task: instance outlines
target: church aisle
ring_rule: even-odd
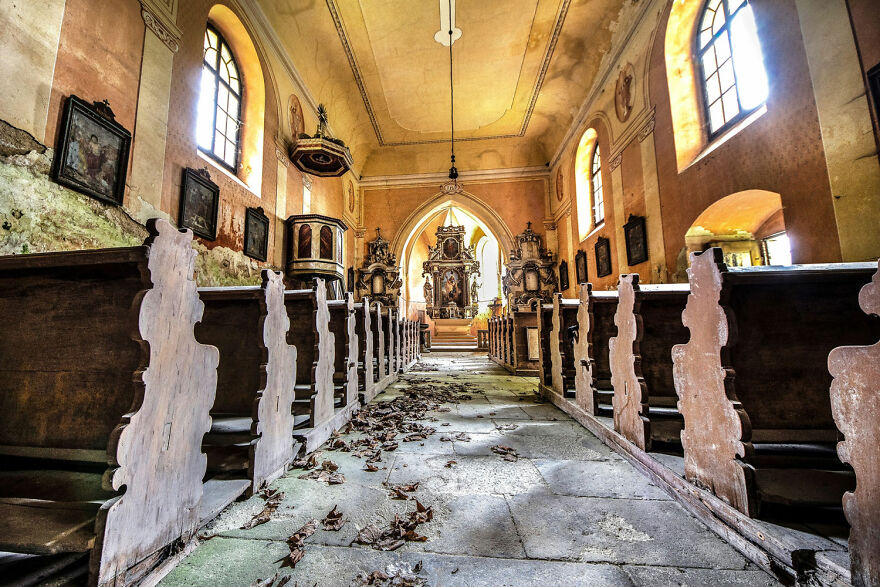
[[[400,433],[396,450],[383,452],[376,472],[365,471],[365,459],[348,452],[321,450],[318,461],[333,460],[346,482],[328,486],[322,481],[299,478],[303,471],[295,468],[271,486],[285,495],[267,523],[241,530],[268,502],[258,496],[233,505],[201,532],[202,544],[162,581],[162,585],[250,585],[256,581],[291,575],[288,585],[359,586],[358,578],[379,570],[389,575],[416,569],[420,580],[406,585],[776,585],[775,581],[711,532],[579,424],[535,394],[537,380],[510,376],[480,354],[433,354],[423,356],[421,363],[373,401],[383,403],[401,395],[410,386],[463,389],[471,398],[430,411],[421,423],[437,430],[422,441],[404,442]],[[371,524],[385,529],[396,515],[407,520],[417,501],[433,509],[433,520],[419,524],[415,533],[428,539],[423,542],[410,541],[389,553],[354,543],[359,531]],[[290,551],[287,539],[314,518],[319,520],[317,531],[304,540],[304,555],[293,569],[280,564]],[[337,531],[324,530],[320,523],[336,505],[346,523]],[[409,500],[392,500],[390,487],[418,483]],[[339,437],[347,442],[365,435],[356,431]]]

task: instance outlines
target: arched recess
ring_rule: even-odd
[[[700,251],[713,246],[722,248],[727,264],[733,266],[744,266],[778,264],[786,265],[791,263],[791,253],[780,194],[768,191],[753,189],[732,194],[718,200],[702,211],[692,224],[684,236],[688,252]]]
[[[457,194],[448,194],[440,192],[409,215],[395,235],[390,247],[399,260],[403,260],[405,251],[411,239],[420,232],[430,217],[443,208],[458,207],[468,212],[485,224],[499,243],[503,252],[508,252],[514,249],[514,236],[501,217],[487,204],[470,193],[464,191]]]
[[[238,16],[225,5],[216,4],[209,11],[208,22],[217,28],[229,44],[241,72],[243,87],[241,118],[243,122],[240,132],[240,168],[237,175],[254,193],[261,194],[266,101],[266,88],[261,61],[251,36]]]

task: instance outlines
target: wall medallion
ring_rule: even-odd
[[[349,211],[353,213],[355,209],[355,197],[354,188],[352,182],[348,182],[348,207]]]

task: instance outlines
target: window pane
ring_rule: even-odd
[[[711,78],[707,81],[706,85],[707,99],[710,104],[714,102],[719,98],[721,93],[717,74],[713,74]]]
[[[712,33],[717,34],[722,28],[726,22],[726,18],[723,10],[716,10],[712,23]]]
[[[719,72],[721,87],[724,92],[735,85],[736,81],[732,62],[729,60],[720,66]]]
[[[750,109],[755,108],[766,101],[769,93],[769,86],[753,13],[750,5],[745,5],[731,22],[731,36],[734,59],[734,65],[739,87],[739,93],[743,108]]]
[[[214,49],[209,49],[205,52],[204,61],[211,69],[216,70],[217,66],[217,51]]]
[[[710,111],[710,125],[713,132],[722,127],[725,121],[722,109],[721,101],[719,100],[710,106],[709,113]]]
[[[207,150],[211,149],[211,144],[213,131],[215,103],[214,102],[214,95],[216,79],[214,75],[209,68],[203,67],[201,78],[199,94],[197,125],[197,143],[200,148]]]
[[[725,122],[729,121],[739,113],[739,107],[735,89],[732,89],[723,95],[722,100],[724,107],[724,112]]]
[[[707,50],[703,57],[703,61],[704,75],[707,79],[717,68],[714,46],[710,46]]]
[[[728,7],[730,14],[734,14],[739,7],[747,1],[745,0],[728,0]]]
[[[730,45],[727,31],[725,31],[719,36],[715,46],[716,54],[718,63],[722,63],[730,57]]]
[[[206,41],[210,47],[217,48],[218,46],[218,37],[216,33],[210,29],[206,29]]]

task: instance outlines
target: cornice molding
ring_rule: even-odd
[[[467,171],[459,172],[459,183],[513,180],[522,179],[548,179],[550,171],[548,167],[542,165],[538,166],[502,169]],[[448,176],[446,172],[385,176],[361,177],[359,184],[361,188],[393,187],[427,185],[440,185],[448,181]]]
[[[179,43],[182,33],[176,23],[178,0],[141,0],[142,17],[147,28],[155,34],[173,53],[177,53],[179,49]]]

